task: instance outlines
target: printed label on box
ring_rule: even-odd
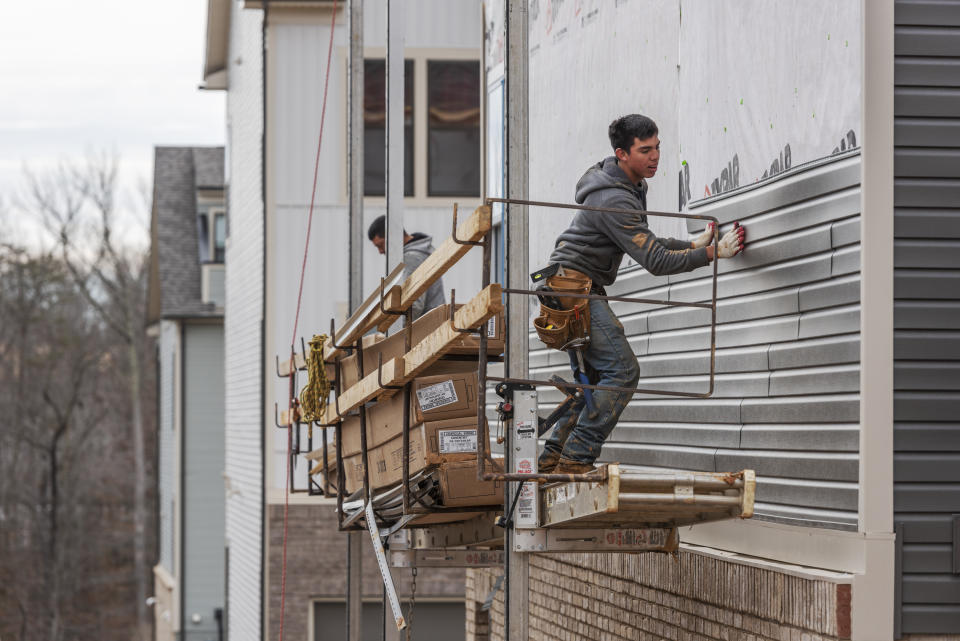
[[[439,452],[445,454],[467,452],[476,452],[477,448],[477,430],[473,429],[455,430],[457,429],[438,430]]]
[[[452,380],[449,380],[422,388],[417,390],[417,396],[421,411],[426,412],[441,407],[455,403],[459,400]]]
[[[487,325],[487,338],[494,338],[496,335],[496,316],[494,315],[488,320]]]

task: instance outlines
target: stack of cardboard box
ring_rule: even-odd
[[[482,403],[482,390],[478,389],[477,360],[463,357],[478,354],[479,336],[466,334],[456,346],[412,382],[409,411],[409,472],[411,476],[428,467],[437,466],[443,504],[449,506],[495,505],[502,502],[502,486],[498,483],[476,481],[478,403]],[[403,394],[398,392],[389,398],[382,398],[365,406],[369,481],[372,489],[386,488],[401,481],[403,472]],[[347,493],[352,493],[363,486],[361,431],[359,415],[346,417],[341,427],[341,454],[343,458]],[[388,338],[364,338],[363,373],[368,375],[376,371],[378,360],[384,363],[405,353],[404,330]],[[449,318],[449,304],[430,311],[412,324],[410,346],[414,346]],[[504,344],[503,317],[497,314],[488,321],[488,355],[502,353]],[[357,354],[343,358],[340,364],[342,390],[354,385],[360,379]],[[328,467],[333,471],[336,466],[335,448],[330,448]]]

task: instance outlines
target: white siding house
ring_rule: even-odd
[[[346,169],[346,85],[347,32],[344,3],[339,4],[333,38],[333,53],[316,191],[311,193],[318,142],[333,2],[245,2],[241,0],[209,0],[204,89],[227,91],[227,163],[229,225],[225,303],[226,459],[227,624],[231,641],[274,636],[279,599],[279,531],[272,531],[271,506],[281,510],[285,500],[287,433],[274,427],[274,404],[286,408],[289,380],[276,377],[273,358],[288,359],[291,344],[329,330],[331,318],[341,323],[348,311],[348,239]],[[406,57],[412,64],[412,190],[404,202],[406,230],[430,234],[439,242],[449,235],[454,201],[466,216],[480,203],[479,137],[476,142],[476,188],[467,197],[431,196],[428,79],[431,61],[473,61],[478,88],[482,31],[480,3],[470,0],[424,0],[406,17]],[[285,630],[307,630],[314,597],[343,598],[343,576],[337,588],[302,590],[287,586]],[[367,59],[384,58],[386,25],[383,3],[366,3],[364,38]],[[479,288],[479,252],[445,277],[445,287],[457,290],[460,301]],[[385,269],[383,256],[364,242],[364,293],[373,291]],[[293,333],[309,208],[314,195],[314,215],[297,332]],[[342,538],[288,544],[288,555],[323,556],[315,546],[342,546]],[[293,493],[289,519],[304,519],[322,500]],[[384,197],[370,196],[365,204],[365,224],[384,212]],[[294,482],[297,489],[306,487],[307,460],[299,461]]]

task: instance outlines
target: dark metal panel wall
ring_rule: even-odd
[[[952,516],[960,512],[960,207],[960,0],[897,1],[895,17],[895,159],[894,320],[895,522],[902,524],[901,633],[957,633],[960,629],[960,576],[953,574],[958,542]]]
[[[849,530],[856,528],[859,430],[859,159],[856,152],[808,166],[697,207],[695,213],[711,214],[725,223],[740,219],[749,229],[750,250],[741,257],[719,263],[718,314],[715,393],[708,399],[697,400],[636,395],[603,450],[603,459],[640,467],[730,471],[752,467],[759,475],[756,518]],[[659,307],[614,302],[612,306],[624,325],[641,368],[640,386],[651,389],[705,391],[709,381],[710,312],[700,309]],[[709,301],[711,294],[710,269],[666,277],[655,277],[640,269],[622,272],[609,294],[684,301]],[[530,365],[540,377],[556,373],[569,378],[567,359],[562,353],[546,350],[533,338]],[[551,406],[562,398],[557,391],[542,390],[541,402]]]

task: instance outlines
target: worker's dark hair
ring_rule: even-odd
[[[378,236],[385,239],[385,216],[381,215],[372,222],[368,229],[368,240],[372,240]]]
[[[385,223],[385,216],[381,215],[372,222],[368,229],[368,240],[372,240],[378,236],[382,238],[386,238]],[[404,234],[406,234],[406,230],[404,230]]]
[[[608,134],[611,144],[614,150],[619,148],[628,151],[632,147],[634,138],[644,140],[658,134],[658,127],[652,119],[639,114],[631,114],[616,119],[609,125]]]

